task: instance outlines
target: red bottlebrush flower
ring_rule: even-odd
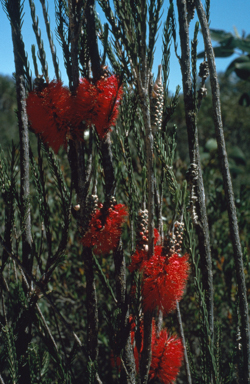
[[[72,114],[71,119],[76,122],[83,121],[87,127],[94,123],[95,105],[97,101],[98,93],[97,87],[93,84],[86,78],[81,78],[80,82],[76,91],[76,95],[71,98],[71,108]]]
[[[169,336],[166,330],[161,330],[159,337],[156,337],[155,330],[155,326],[153,321],[152,334],[152,356],[151,365],[149,373],[150,380],[156,377],[164,384],[171,384],[176,378],[181,366],[183,357],[183,348],[181,340],[176,336]]]
[[[118,115],[118,110],[122,94],[122,88],[118,77],[114,75],[103,79],[98,80],[95,85],[98,93],[94,109],[93,118],[93,122],[100,137],[102,139],[105,135],[110,129],[112,125],[115,125]]]
[[[183,348],[181,340],[176,336],[169,336],[167,330],[161,330],[161,331],[157,338],[156,331],[156,327],[154,319],[152,321],[152,342],[151,346],[152,352],[151,368],[150,366],[149,376],[150,380],[154,378],[158,378],[163,384],[170,384],[175,380],[181,366],[183,357]],[[131,316],[130,320],[131,332],[130,331],[131,338],[131,342],[134,348],[134,355],[137,373],[139,369],[139,361],[143,348],[144,329],[143,325],[143,321],[140,322],[138,331],[139,333],[139,345],[136,344],[135,339],[136,336],[135,331],[135,323],[133,318]]]
[[[93,251],[96,254],[106,254],[115,249],[118,244],[121,234],[121,227],[127,215],[128,215],[126,207],[122,204],[116,204],[113,208],[109,208],[109,211],[104,224],[102,222],[102,210],[97,210],[94,214],[89,224],[89,229],[83,237],[81,241],[84,246],[89,247],[94,247]]]
[[[62,86],[62,82],[53,81],[48,84],[46,84],[42,91],[35,90],[29,93],[29,95],[26,101],[27,105],[27,113],[32,127],[35,133],[41,135],[43,141],[49,145],[57,153],[61,145],[66,145],[66,138],[69,133],[70,129],[69,123],[67,117],[66,118],[69,108],[69,101],[70,95],[69,90]]]
[[[37,90],[30,92],[27,101],[27,112],[32,127],[35,133],[40,135],[43,141],[49,145],[57,153],[61,145],[66,146],[68,137],[75,139],[82,140],[82,132],[84,128],[94,124],[101,139],[103,138],[111,126],[115,124],[118,114],[118,109],[122,93],[122,88],[117,76],[114,75],[100,80],[93,84],[88,79],[81,79],[75,94],[73,96],[68,89],[62,86],[62,82],[58,81],[53,81],[45,85],[41,91]]]
[[[118,116],[118,109],[122,94],[122,89],[118,77],[114,75],[99,80],[94,84],[85,79],[81,79],[77,91],[75,101],[76,112],[76,117],[81,116],[87,125],[95,124],[98,135],[102,139],[109,130],[112,125],[114,125]]]
[[[146,310],[153,311],[157,307],[162,310],[164,314],[168,313],[176,308],[176,301],[180,300],[183,294],[188,275],[189,266],[188,261],[188,255],[184,255],[183,257],[179,257],[177,254],[167,257],[161,255],[162,251],[162,246],[155,246],[154,255],[149,260],[145,260],[142,265],[143,271],[143,284],[142,293],[144,301],[144,309]]]

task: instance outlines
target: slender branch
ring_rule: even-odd
[[[98,354],[98,312],[94,273],[93,267],[94,263],[91,248],[83,248],[83,254],[86,276],[86,289],[87,295],[86,299],[87,313],[87,346],[89,358],[93,361],[97,360]],[[76,178],[74,179],[78,201],[80,205],[80,209],[79,213],[80,223],[84,221],[85,214],[86,190],[86,169],[84,155],[84,143],[80,142],[76,142],[75,145],[71,143],[70,154],[73,158],[73,162],[71,158],[71,169],[77,165],[77,173],[72,169],[72,174]],[[69,20],[71,52],[72,68],[71,92],[75,93],[79,82],[78,55],[79,25],[81,24],[79,8],[83,1],[77,2],[74,0],[68,0],[69,12]]]
[[[35,5],[33,1],[29,0],[30,10],[31,10],[32,24],[33,30],[35,34],[38,48],[39,56],[38,55],[42,68],[43,74],[46,80],[48,77],[48,65],[46,59],[46,55],[45,53],[43,41],[41,35],[41,31],[39,27],[38,20],[38,19],[35,13]],[[35,54],[34,57],[36,57]]]
[[[140,52],[141,66],[140,71],[141,69],[141,77],[143,82],[143,86],[145,89],[148,88],[148,84],[149,76],[147,76],[147,65],[146,44],[146,29],[147,11],[147,7],[146,2],[147,1],[143,0],[141,2],[141,23],[140,21],[141,31]]]
[[[78,17],[79,19],[80,15],[77,16],[75,6],[75,0],[68,0],[69,20],[69,31],[71,51],[72,74],[72,78],[70,80],[70,87],[72,92],[75,92],[79,82],[79,78],[78,57],[78,48],[79,34],[79,30],[78,26],[80,22],[81,21],[76,18]]]
[[[57,352],[58,352],[58,348],[53,336],[47,323],[39,306],[37,302],[36,304],[36,308],[39,314],[46,329],[53,345]]]
[[[105,178],[105,198],[108,202],[109,201],[111,196],[114,196],[115,192],[115,179],[113,162],[113,158],[111,148],[110,132],[108,132],[105,137],[101,144],[102,161]]]
[[[180,309],[179,302],[177,302],[177,316],[179,325],[179,329],[182,340],[182,343],[184,351],[184,357],[186,374],[188,382],[188,384],[192,384],[192,380],[190,370],[188,357],[187,353],[187,349],[186,345],[185,338],[182,321]]]
[[[61,79],[60,78],[59,69],[58,59],[56,55],[56,50],[51,33],[50,28],[50,22],[48,14],[46,9],[45,0],[40,0],[42,6],[44,19],[46,27],[47,36],[49,41],[50,49],[52,57],[53,64],[57,80]]]
[[[92,250],[89,248],[84,248],[83,253],[85,270],[86,280],[87,282],[86,287],[86,291],[87,321],[88,322],[87,329],[87,344],[88,354],[93,362],[94,361],[97,360],[98,354],[98,340],[97,336],[98,332],[98,318],[97,301],[95,283],[93,265],[94,263],[92,254]]]
[[[136,384],[136,379],[135,362],[132,347],[130,333],[125,331],[128,327],[129,314],[128,307],[126,299],[126,266],[125,257],[123,251],[122,242],[120,239],[118,246],[114,252],[115,274],[116,286],[116,291],[117,301],[121,311],[119,333],[118,331],[117,338],[118,350],[124,349],[124,361],[122,360],[123,363],[124,373],[122,371],[121,379],[121,383],[132,384]]]
[[[49,207],[46,200],[46,193],[44,175],[43,165],[43,161],[41,151],[41,141],[39,137],[38,140],[38,161],[39,175],[41,183],[43,199],[43,203],[45,208],[44,222],[46,237],[46,242],[48,250],[48,258],[46,268],[46,270],[50,262],[50,260],[52,256],[52,241],[50,228],[49,223],[50,225],[50,212]]]
[[[148,93],[148,89],[141,87],[141,83],[139,80],[138,84],[140,100],[142,111],[144,124],[146,132],[146,146],[147,168],[147,178],[148,204],[148,232],[149,230],[148,239],[148,258],[152,257],[154,250],[154,181],[153,158],[153,148],[154,142],[151,124],[150,113],[149,97]],[[143,350],[141,356],[140,368],[141,376],[141,383],[146,384],[148,380],[148,374],[150,367],[152,353],[151,348],[152,324],[152,314],[147,311],[144,315],[144,339]]]
[[[101,74],[101,68],[100,59],[97,41],[96,30],[95,22],[94,5],[95,0],[87,0],[86,12],[87,28],[87,38],[88,44],[91,63],[91,67],[94,79],[97,80],[100,78]]]
[[[242,325],[242,338],[244,365],[244,383],[250,383],[250,338],[249,319],[244,270],[242,250],[240,240],[236,209],[234,200],[234,196],[228,161],[221,114],[220,93],[218,79],[216,71],[215,60],[206,15],[200,0],[195,0],[196,7],[201,26],[210,74],[210,80],[212,93],[213,109],[214,113],[213,115],[221,169],[223,178],[225,195],[226,196],[229,220],[230,230],[234,254],[239,295],[240,305],[240,310]]]
[[[140,366],[141,378],[141,384],[147,384],[148,380],[148,375],[151,363],[152,353],[151,347],[152,341],[152,313],[150,312],[145,312],[144,315],[144,323],[143,321],[144,328],[144,332],[143,349],[141,355],[141,362]]]
[[[192,91],[192,86],[190,64],[189,33],[189,28],[187,20],[186,0],[177,0],[177,4],[179,17],[179,28],[181,48],[181,55],[180,62],[182,74],[183,89],[185,109],[185,113],[189,146],[189,153],[192,169],[190,173],[191,181],[194,191],[194,203],[197,209],[198,219],[195,223],[199,244],[199,250],[201,258],[201,266],[203,278],[203,286],[207,292],[207,304],[210,330],[211,334],[211,343],[213,343],[214,324],[213,301],[213,283],[212,266],[209,231],[208,222],[206,211],[205,196],[200,159],[198,137],[198,130],[196,124],[196,113],[194,100],[195,96]]]
[[[23,263],[30,272],[32,268],[32,258],[31,251],[32,245],[31,224],[31,220],[29,202],[29,145],[28,122],[26,107],[25,75],[23,58],[20,52],[21,28],[21,19],[15,23],[13,21],[11,25],[13,45],[16,77],[17,110],[20,144],[20,164],[21,186],[21,194],[20,198],[21,202],[21,216],[22,224],[24,228],[22,238],[22,251]],[[18,4],[13,4],[13,7],[18,7]]]
[[[131,343],[130,332],[124,332],[128,325],[129,316],[128,307],[126,300],[126,265],[121,238],[118,246],[114,252],[115,273],[116,285],[116,298],[121,310],[120,321],[120,329],[117,336],[117,341],[119,350],[124,349],[124,371],[121,375],[121,383],[131,384],[135,384],[135,378],[136,374],[134,357]],[[111,146],[110,133],[107,133],[106,137],[101,143],[102,162],[105,176],[105,202],[108,207],[111,202],[111,197],[115,195],[115,188],[116,186],[115,181],[113,161]]]

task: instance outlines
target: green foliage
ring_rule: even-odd
[[[0,76],[0,121],[1,143],[1,147],[7,151],[12,139],[15,144],[18,144],[19,136],[16,130],[16,116],[15,112],[16,106],[16,96],[15,83],[10,77],[6,76]]]
[[[16,354],[16,350],[14,341],[13,330],[6,324],[7,325],[3,326],[1,330],[2,332],[4,347],[4,354],[5,360],[7,364],[7,368],[10,378],[10,382],[14,384],[18,382],[18,362]]]

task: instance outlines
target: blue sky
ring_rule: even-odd
[[[211,0],[210,23],[210,27],[216,29],[222,29],[226,31],[234,33],[234,27],[236,27],[240,35],[244,29],[246,34],[250,34],[250,0]],[[7,17],[0,4],[0,73],[11,75],[14,71],[14,60],[10,25]],[[32,29],[32,24],[28,0],[26,0],[24,5],[25,17],[22,31],[26,49],[29,59],[32,72],[34,75],[31,53],[31,44],[36,44],[35,36]],[[51,22],[51,29],[53,33],[54,41],[57,51],[63,82],[68,83],[65,68],[64,70],[63,58],[60,45],[58,43],[54,32],[55,26],[55,16],[54,1],[49,1],[49,11]],[[36,6],[36,10],[39,20],[39,25],[47,54],[47,58],[50,78],[52,79],[54,76],[53,68],[48,43],[46,37],[45,25],[43,20],[40,1],[34,0]],[[173,92],[178,84],[181,85],[181,75],[178,62],[173,52],[172,52],[170,64],[170,73],[169,90]],[[161,57],[162,41],[160,28],[158,37],[153,70],[156,76],[158,66],[161,62]],[[216,59],[216,63],[217,71],[224,71],[234,57],[224,59]],[[168,0],[165,0],[164,11],[162,18],[162,25],[164,22],[169,4]],[[198,47],[198,52],[203,51],[202,36],[199,32],[198,38],[199,42]],[[191,22],[191,36],[195,24],[196,18]]]

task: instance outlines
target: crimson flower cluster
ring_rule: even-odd
[[[164,384],[170,384],[174,382],[181,367],[182,362],[183,358],[183,348],[181,340],[176,335],[170,336],[166,329],[162,329],[158,336],[156,333],[156,328],[153,321],[152,334],[152,357],[150,370],[149,375],[150,379],[157,378]]]
[[[81,240],[82,244],[87,247],[93,248],[94,253],[98,255],[101,254],[106,254],[113,250],[117,247],[121,234],[122,229],[122,225],[126,218],[128,214],[126,207],[122,204],[118,204],[114,206],[109,208],[107,213],[103,221],[103,213],[102,209],[96,210],[92,217],[88,227],[88,230],[85,234]],[[99,206],[102,208],[102,205]]]
[[[153,318],[152,323],[152,345],[151,343],[152,357],[151,364],[149,372],[149,376],[150,380],[157,378],[164,384],[171,384],[175,380],[181,366],[183,357],[183,348],[181,340],[176,336],[170,336],[166,330],[162,329],[158,335],[157,335],[155,322]],[[138,372],[139,368],[139,357],[143,349],[143,337],[144,339],[143,321],[139,326],[140,337],[141,343],[140,341],[139,351],[135,341],[135,324],[132,318],[130,321],[131,325],[131,342],[134,347],[134,353],[136,368]]]
[[[27,105],[27,113],[32,127],[35,133],[40,135],[43,141],[46,143],[57,153],[61,145],[66,147],[68,139],[78,140],[82,140],[83,134],[83,130],[94,124],[101,140],[115,123],[118,116],[118,109],[122,94],[122,89],[119,78],[113,74],[112,76],[102,78],[94,83],[85,78],[81,79],[75,94],[71,94],[68,88],[64,87],[61,81],[53,81],[47,84],[40,90],[35,90],[30,92],[26,101]]]
[[[154,254],[149,258],[146,250],[142,249],[137,249],[135,253],[132,257],[132,261],[128,271],[140,270],[143,274],[142,292],[144,309],[146,311],[152,311],[157,308],[165,314],[169,313],[176,308],[176,304],[182,297],[188,276],[189,266],[187,253],[181,257],[177,254],[164,254],[164,247],[155,244],[154,249]]]
[[[162,329],[158,335],[156,329],[155,321],[153,317],[152,324],[152,342],[151,346],[152,354],[151,364],[149,372],[149,379],[158,379],[163,384],[172,384],[176,378],[182,363],[184,352],[181,340],[176,335],[170,336],[166,329]],[[141,353],[143,349],[143,344],[144,332],[143,321],[140,322],[137,331],[134,319],[131,315],[130,320],[130,331],[131,343],[133,347],[135,362],[137,373],[139,370],[139,361]],[[111,355],[111,365],[120,368],[121,366],[121,359],[118,357],[114,358],[113,352]],[[136,340],[135,332],[140,332],[139,342],[139,346]]]

